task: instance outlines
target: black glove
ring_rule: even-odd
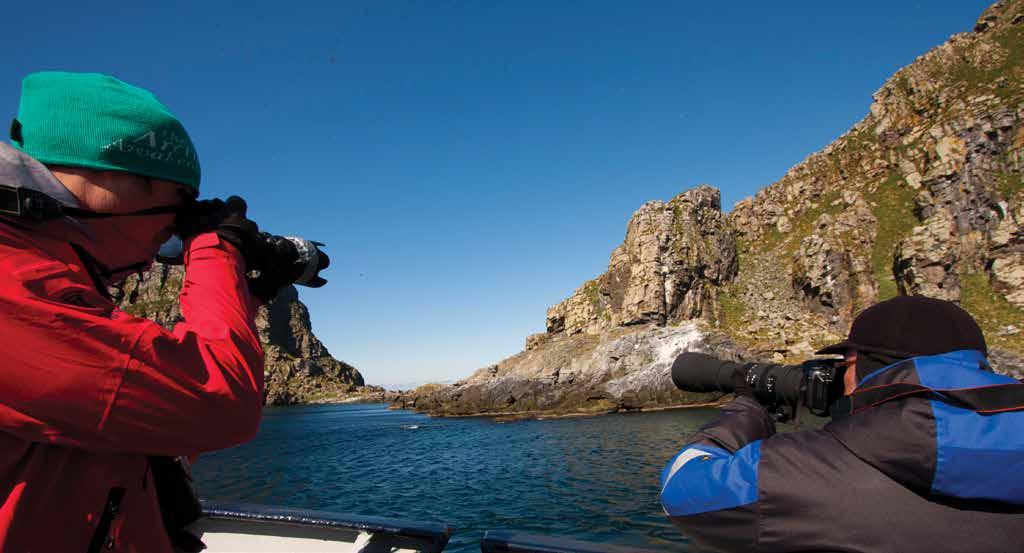
[[[257,225],[246,217],[247,205],[243,199],[233,195],[227,202],[217,199],[190,202],[179,211],[175,219],[175,235],[180,241],[179,249],[189,239],[206,232],[216,232],[221,239],[234,245],[243,255],[249,269],[256,265],[256,258],[259,254],[259,245],[260,233]],[[157,260],[164,263],[177,265],[183,263],[183,252],[171,246],[161,250],[157,256]]]
[[[223,212],[224,216],[216,227],[216,233],[220,238],[236,247],[245,259],[247,271],[253,271],[264,265],[267,254],[267,249],[257,224],[246,217],[247,205],[243,199],[237,196],[232,196],[224,203]]]
[[[193,201],[186,204],[178,213],[175,219],[175,233],[183,242],[201,233],[215,231],[228,215],[226,203],[218,198],[210,200]]]
[[[737,365],[737,368],[733,372],[731,378],[732,385],[734,389],[734,393],[737,397],[745,395],[753,398],[754,396],[753,390],[746,378],[748,371],[745,365]]]

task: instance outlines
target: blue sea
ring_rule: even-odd
[[[694,409],[549,420],[533,420],[499,423],[487,418],[434,418],[406,411],[390,411],[385,404],[366,404],[274,408],[266,409],[258,438],[242,446],[202,456],[193,468],[200,493],[205,499],[258,503],[444,523],[456,529],[446,551],[477,551],[485,529],[512,529],[540,534],[673,551],[693,550],[663,515],[658,499],[658,477],[666,462],[677,452],[688,434],[716,415],[712,409]]]

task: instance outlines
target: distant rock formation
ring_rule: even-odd
[[[495,365],[478,370],[470,377],[451,385],[427,385],[399,395],[393,406],[448,416],[488,414],[495,415],[534,415],[576,413],[582,414],[642,410],[716,401],[722,394],[702,394],[683,392],[675,388],[670,377],[671,365],[677,355],[685,351],[710,351],[724,358],[740,360],[750,356],[720,335],[709,335],[692,322],[674,327],[647,325],[624,331],[620,329],[600,334],[579,333],[546,335],[544,341]]]
[[[272,302],[260,309],[256,320],[266,357],[266,403],[276,405],[317,402],[342,398],[356,392],[365,393],[378,393],[383,390],[359,390],[365,387],[364,379],[355,367],[333,358],[313,333],[307,308],[298,298],[298,293],[294,286],[287,286]]]
[[[568,299],[548,310],[546,327],[549,333],[596,333],[618,327],[650,323],[662,325],[703,316],[717,310],[717,288],[735,278],[738,269],[735,240],[722,213],[719,191],[709,186],[702,186],[677,196],[667,203],[656,201],[648,202],[635,213],[628,224],[625,241],[612,252],[607,272],[583,285]]]
[[[983,13],[971,33],[958,34],[899,71],[876,92],[868,115],[827,147],[790,169],[784,177],[722,214],[718,190],[702,185],[667,202],[647,202],[630,219],[624,242],[612,252],[608,270],[547,311],[546,333],[526,338],[526,350],[451,386],[430,386],[402,395],[395,405],[438,414],[592,412],[653,407],[708,400],[674,391],[668,378],[666,359],[685,349],[709,351],[728,358],[795,362],[810,356],[819,347],[845,335],[853,318],[863,308],[898,294],[922,294],[958,302],[978,320],[986,334],[996,369],[1022,377],[1024,364],[1024,0],[996,3]]]
[[[307,308],[299,299],[295,288],[290,286],[283,289],[276,299],[259,309],[256,322],[265,353],[265,403],[269,405],[285,405],[305,403],[369,400],[383,401],[392,399],[381,387],[365,386],[363,378],[356,368],[333,357],[313,333]],[[122,290],[115,290],[115,297],[123,309],[135,315],[151,319],[169,329],[182,318],[178,303],[178,295],[183,281],[184,271],[182,267],[156,263],[143,277],[141,288],[135,276],[128,280]],[[135,301],[129,299],[138,288]]]

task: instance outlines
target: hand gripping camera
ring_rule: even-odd
[[[259,244],[254,247],[260,253],[249,256],[251,272],[260,273],[272,272],[279,275],[275,280],[282,284],[291,283],[311,287],[320,287],[328,282],[318,274],[330,265],[330,259],[321,249],[325,244],[293,236],[279,236],[257,231],[254,223],[248,222],[236,226],[252,232],[252,238]],[[187,202],[177,210],[175,220],[176,234],[162,246],[157,255],[157,260],[166,264],[181,264],[183,255],[183,238],[222,227],[231,217],[236,217],[238,221],[244,221],[247,205],[241,197],[231,196],[226,202],[218,199]]]
[[[755,398],[771,412],[776,419],[781,422],[794,418],[800,406],[806,407],[812,414],[822,417],[829,417],[831,404],[842,396],[842,367],[840,360],[826,359],[806,361],[799,365],[787,365],[763,363],[753,363],[741,364],[716,358],[710,355],[694,352],[685,352],[677,357],[672,366],[672,382],[680,389],[693,392],[713,392],[730,393],[734,391],[733,376],[738,370],[752,390]]]

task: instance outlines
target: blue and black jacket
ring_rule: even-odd
[[[666,514],[704,550],[741,551],[773,551],[1024,552],[1024,411],[981,412],[940,393],[908,395],[874,405],[815,430],[776,435],[771,416],[751,397],[739,397],[723,408],[720,418],[701,429],[663,471],[661,498]],[[1024,383],[988,371],[984,356],[979,351],[967,350],[908,359],[871,373],[859,383],[858,390],[916,386],[939,390],[999,388],[1015,394],[1024,390]]]

